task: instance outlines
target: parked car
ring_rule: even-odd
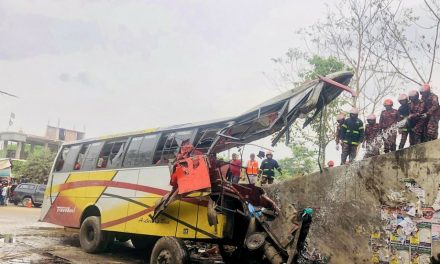
[[[44,194],[46,186],[46,185],[42,184],[26,183],[22,183],[17,186],[11,194],[11,196],[10,201],[16,205],[20,204],[21,203],[26,206],[28,200],[30,199],[32,203],[35,207],[40,207],[43,202]]]

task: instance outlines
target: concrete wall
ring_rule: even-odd
[[[435,199],[440,181],[440,140],[394,152],[357,162],[350,165],[326,169],[322,174],[316,173],[265,188],[270,196],[283,206],[291,202],[299,209],[306,207],[311,207],[315,209],[314,221],[309,238],[309,247],[315,247],[327,255],[331,255],[331,263],[371,263],[372,252],[369,243],[372,231],[384,227],[380,217],[381,205],[393,206],[405,204],[415,204],[418,200],[416,196],[406,188],[402,180],[406,178],[414,178],[426,192],[426,205],[431,206]],[[399,201],[391,196],[393,192],[401,193],[404,201]],[[437,245],[433,244],[433,253],[440,253]],[[382,231],[382,241],[387,241],[386,234]]]

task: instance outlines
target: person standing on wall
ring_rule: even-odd
[[[410,105],[407,94],[400,94],[398,98],[399,104],[400,102],[400,107],[398,108],[398,112],[399,116],[398,117],[398,121],[400,122],[406,119],[408,120],[403,125],[399,127],[399,132],[401,136],[401,139],[399,145],[399,149],[403,149],[408,139],[409,132],[411,128],[409,119],[408,118],[410,114]]]
[[[383,104],[385,108],[382,112],[380,117],[379,124],[383,135],[384,147],[384,152],[387,153],[391,151],[395,151],[396,149],[397,132],[392,127],[396,125],[398,121],[399,117],[398,111],[393,108],[393,101],[390,99],[386,99]]]
[[[379,155],[380,153],[380,148],[381,146],[379,138],[380,132],[381,130],[379,125],[376,121],[376,117],[374,114],[370,114],[367,118],[367,124],[365,130],[365,135],[364,139],[363,146],[366,150],[365,153],[364,158],[367,158]]]
[[[348,157],[350,162],[354,161],[356,157],[359,144],[363,141],[364,133],[364,126],[362,121],[358,118],[359,110],[354,107],[350,111],[350,117],[344,121],[344,122],[341,126],[341,139],[343,144],[342,147],[341,161],[341,165],[345,164]]]
[[[437,95],[431,92],[431,88],[429,84],[425,84],[420,87],[420,92],[422,96],[422,100],[424,107],[424,111],[423,116],[426,120],[424,138],[424,142],[435,140],[438,138],[438,128],[440,113],[440,108],[438,99]]]
[[[419,94],[417,90],[410,90],[408,94],[410,102],[410,114],[408,118],[410,122],[411,128],[409,135],[410,137],[410,145],[412,146],[421,143],[423,140],[423,136],[425,128],[426,120],[426,116],[423,115],[424,110],[424,106],[423,102],[419,98]]]

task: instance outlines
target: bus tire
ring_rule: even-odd
[[[109,243],[114,237],[108,232],[101,230],[100,221],[100,217],[96,216],[89,216],[81,224],[79,236],[81,248],[88,253],[98,253],[104,251],[107,247]]]
[[[175,264],[185,264],[189,263],[189,256],[185,245],[182,240],[174,237],[161,237],[156,243],[151,254],[150,260],[150,264],[158,264],[162,263]]]

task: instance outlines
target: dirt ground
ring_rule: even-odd
[[[125,263],[131,264],[136,263],[148,263],[146,253],[143,251],[135,250],[129,241],[124,243],[114,242],[111,249],[104,253],[100,254],[90,254],[86,253],[81,250],[77,232],[67,231],[62,227],[38,221],[40,209],[9,205],[10,206],[0,206],[0,263],[4,264],[21,263],[41,263],[48,264],[55,263],[60,264],[73,263],[104,263],[108,264]],[[205,256],[196,249],[197,253],[191,253],[191,263],[222,263],[220,255],[209,256]],[[12,243],[6,243],[9,237],[13,238]]]
[[[97,255],[88,254],[81,251],[77,234],[65,231],[63,228],[46,223],[38,222],[38,218],[40,213],[40,209],[15,206],[7,206],[5,207],[0,207],[0,263],[87,263],[147,263],[144,252],[136,251],[129,242],[121,243],[115,243],[111,251]],[[5,239],[11,236],[13,237],[13,243],[5,243]]]

